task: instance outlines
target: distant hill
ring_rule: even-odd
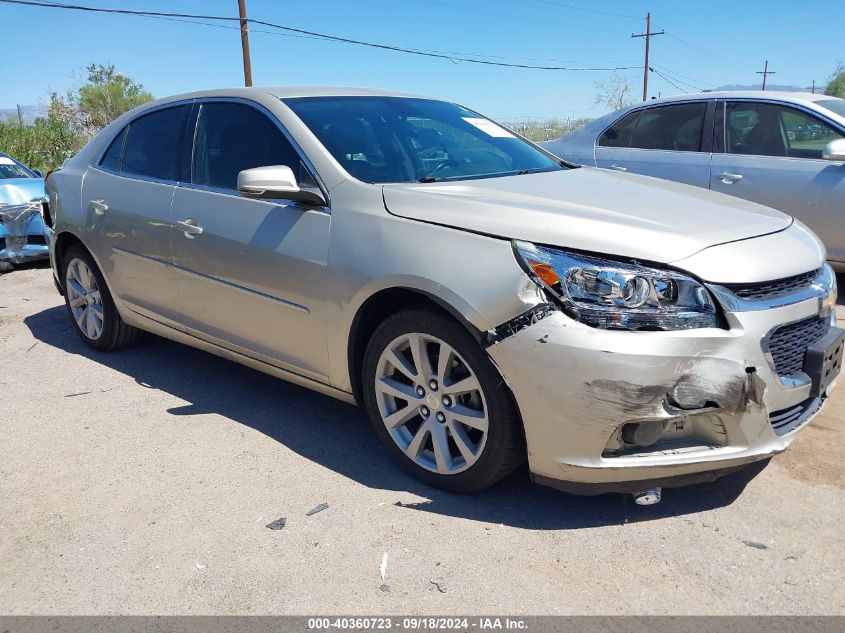
[[[780,85],[767,83],[767,90],[787,92],[811,92],[810,86],[804,87],[800,87],[792,85]],[[752,91],[761,89],[761,84],[750,85],[730,84],[713,89],[713,91]],[[816,92],[821,94],[824,90],[824,86],[816,85]]]
[[[43,106],[29,105],[21,106],[21,115],[25,124],[32,124],[36,118],[46,116],[47,108]],[[17,108],[0,108],[0,120],[17,119],[18,115]]]

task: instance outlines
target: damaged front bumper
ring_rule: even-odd
[[[829,314],[816,297],[790,305],[757,311],[725,311],[728,329],[711,328],[665,332],[636,332],[595,329],[574,320],[557,310],[545,310],[494,339],[488,350],[514,394],[523,418],[531,473],[537,482],[580,494],[639,491],[652,486],[671,487],[712,480],[746,464],[767,458],[784,450],[824,404],[832,384],[815,394],[812,381],[781,377],[764,349],[770,333],[782,325]]]
[[[45,231],[42,216],[42,203],[39,199],[31,202],[16,204],[0,204],[0,262],[8,262],[14,264],[19,264],[42,259],[49,258],[49,237]]]

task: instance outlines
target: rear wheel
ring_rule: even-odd
[[[118,313],[103,277],[90,253],[80,245],[75,245],[68,250],[64,258],[63,284],[66,306],[77,333],[88,346],[99,351],[111,351],[135,343],[141,335],[141,331],[125,323]]]
[[[363,367],[364,400],[373,427],[390,452],[415,476],[430,485],[457,492],[467,492],[487,487],[507,475],[524,460],[524,450],[519,417],[512,396],[495,367],[474,339],[459,325],[443,314],[425,309],[401,311],[388,318],[377,328],[367,347]]]

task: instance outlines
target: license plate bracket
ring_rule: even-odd
[[[803,370],[812,379],[811,397],[820,397],[825,394],[828,387],[839,374],[842,368],[843,354],[845,347],[845,330],[832,326],[825,336],[809,346],[805,356]]]

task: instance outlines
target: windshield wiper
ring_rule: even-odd
[[[436,182],[437,178],[433,176],[427,176],[420,178],[416,181],[419,183],[431,183]]]

